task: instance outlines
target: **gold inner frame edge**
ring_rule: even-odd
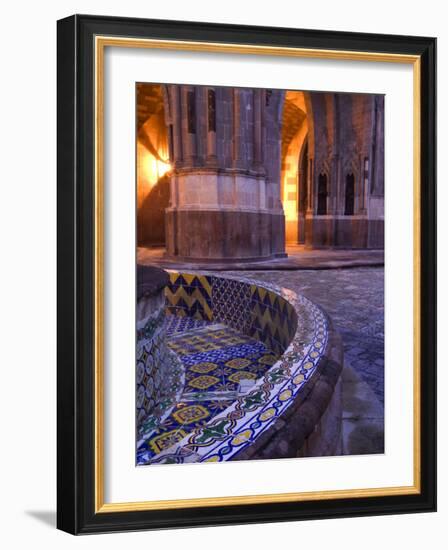
[[[94,194],[95,198],[95,274],[94,278],[95,308],[94,383],[95,407],[94,437],[95,461],[94,470],[95,478],[94,513],[101,513],[190,508],[254,504],[308,501],[419,494],[421,490],[421,427],[420,418],[421,396],[420,372],[421,368],[420,341],[420,280],[421,260],[420,207],[421,187],[420,160],[421,152],[421,99],[420,95],[421,75],[421,58],[417,55],[393,54],[389,53],[283,47],[205,42],[95,36],[94,45],[95,67],[95,168]],[[413,276],[413,332],[414,336],[413,365],[413,485],[372,488],[235,496],[113,503],[104,503],[104,358],[103,354],[104,336],[104,173],[104,48],[109,47],[146,48],[217,53],[231,53],[339,60],[413,64],[413,247],[414,253]]]

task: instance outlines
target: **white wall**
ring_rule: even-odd
[[[394,3],[389,0],[376,0],[370,4],[352,0],[322,0],[316,3],[294,2],[287,0],[247,2],[228,0],[224,2],[172,0],[168,2],[98,0],[45,3],[16,1],[3,4],[1,42],[2,69],[0,112],[1,157],[0,166],[1,281],[0,288],[1,369],[0,400],[1,413],[0,496],[0,539],[6,548],[23,548],[29,545],[50,548],[120,548],[124,545],[148,545],[155,548],[239,548],[246,544],[264,548],[285,544],[296,547],[377,549],[399,547],[410,550],[424,547],[445,548],[448,514],[447,479],[448,447],[446,433],[448,406],[446,399],[440,399],[439,472],[439,513],[432,514],[262,525],[87,537],[76,539],[54,529],[55,489],[55,235],[56,70],[56,19],[75,13],[86,13],[310,28],[439,36],[439,99],[448,95],[448,35],[442,1],[432,0],[423,3],[412,0]],[[443,390],[448,386],[448,376],[444,356],[440,353],[439,387]],[[447,257],[440,246],[440,280],[447,280]],[[439,204],[447,203],[448,191],[440,173]],[[448,307],[446,286],[440,289],[440,310]],[[439,103],[439,121],[447,122],[447,104]],[[439,236],[448,234],[448,216],[440,220]],[[439,151],[448,150],[447,134],[440,133]],[[448,329],[440,314],[440,335]]]

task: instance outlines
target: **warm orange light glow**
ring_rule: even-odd
[[[163,116],[163,111],[151,116],[141,128],[137,137],[137,174],[138,190],[137,194],[138,206],[142,204],[143,202],[160,180],[173,169],[169,161],[169,154],[167,132]]]
[[[286,221],[298,221],[297,205],[296,201],[289,200],[285,200],[283,204],[284,212]]]
[[[152,154],[139,142],[137,145],[137,170],[138,192],[138,202],[140,203],[150,192],[160,179],[171,171],[172,167],[168,160],[161,160],[157,158]],[[165,159],[167,155],[167,151],[161,148],[158,151],[158,155],[163,159]]]
[[[149,164],[148,169],[153,172],[156,176],[157,180],[162,177],[171,170],[171,166],[169,162],[164,160],[163,161],[156,159],[153,156],[152,158],[149,162]]]
[[[304,184],[304,182],[299,182],[299,159],[301,150],[308,131],[308,125],[306,117],[306,104],[303,92],[292,91],[288,91],[286,95],[286,100],[290,108],[285,110],[283,117],[282,170],[282,200],[285,217],[286,242],[297,242],[298,236],[298,196],[299,186]]]
[[[161,160],[157,158],[145,149],[146,150],[141,151],[142,156],[141,171],[142,172],[141,176],[146,183],[150,190],[159,180],[162,177],[171,170],[171,166],[168,160]],[[158,151],[159,156],[163,159],[163,150]]]

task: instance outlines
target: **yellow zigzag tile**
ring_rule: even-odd
[[[279,316],[276,311],[273,315],[267,308],[262,315],[257,305],[254,309],[254,313],[257,319],[261,329],[269,334],[273,337],[275,336],[276,332],[278,332],[279,337],[281,343],[285,345],[289,341],[288,332],[288,328],[286,323],[282,324]]]
[[[169,287],[166,287],[165,290],[165,296],[167,301],[170,306],[174,306],[176,305],[178,300],[177,295],[174,291],[173,293]]]
[[[212,294],[212,289],[210,284],[205,276],[197,276],[198,279],[202,286],[209,296],[210,298]]]
[[[273,293],[272,291],[268,291],[268,295],[271,305],[273,306],[275,301],[277,297],[277,294]]]
[[[181,275],[186,282],[188,286],[192,286],[191,285],[193,281],[196,277],[196,275],[194,274],[182,273]]]
[[[179,287],[174,293],[168,288],[165,289],[165,295],[170,306],[177,306],[182,298],[188,309],[190,309],[194,306],[195,302],[199,302],[204,310],[204,315],[208,320],[212,320],[213,316],[212,312],[206,300],[199,289],[195,289],[190,296],[183,287]],[[202,319],[200,312],[196,312],[195,316],[193,317]]]
[[[198,280],[200,284],[210,298],[211,297],[212,291],[211,285],[208,281],[206,276],[193,274],[172,272],[169,273],[170,281],[171,285],[178,284],[181,279],[189,286],[193,286],[194,281]]]
[[[180,275],[179,273],[175,272],[170,272],[169,274],[170,282],[171,284],[175,284]]]

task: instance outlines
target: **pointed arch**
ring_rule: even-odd
[[[347,174],[345,180],[345,198],[344,211],[344,215],[349,216],[354,215],[355,201],[355,177],[352,171],[351,173]]]
[[[327,215],[328,183],[328,174],[320,172],[318,176],[317,201],[317,215]]]

